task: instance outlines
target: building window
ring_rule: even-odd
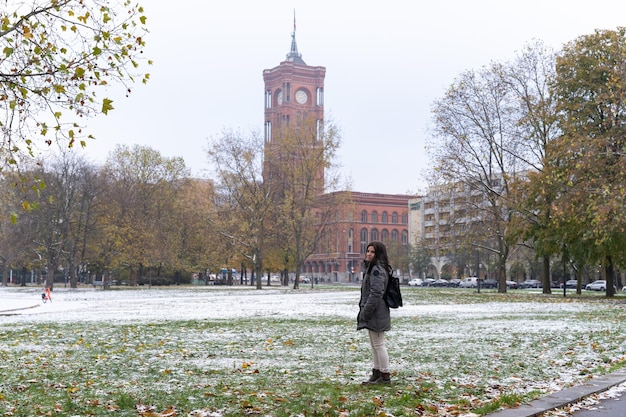
[[[316,100],[316,104],[319,106],[323,106],[324,102],[323,97],[323,88],[317,88],[316,91],[316,96],[317,96]]]
[[[324,125],[323,120],[318,119],[317,121],[316,119],[316,139],[317,141],[321,141],[324,136]]]
[[[406,225],[407,223],[408,225],[408,215],[407,213],[403,213],[402,216],[402,224]]]
[[[383,229],[381,233],[381,239],[383,243],[387,243],[389,238],[389,233],[387,229]]]
[[[265,142],[268,143],[272,141],[272,136],[271,134],[272,130],[271,121],[266,121],[265,124]]]
[[[361,222],[366,223],[367,223],[367,213],[364,209],[361,213]],[[365,253],[364,251],[363,253]]]
[[[285,102],[289,102],[291,101],[290,97],[291,93],[291,86],[289,82],[285,82],[287,83],[283,83],[284,96],[284,100]]]
[[[378,213],[375,211],[374,210],[371,214],[371,222],[373,223],[377,223],[378,221]]]
[[[397,224],[398,222],[398,216],[397,212],[394,212],[392,215],[392,222],[393,224]]]
[[[407,245],[408,243],[408,231],[404,230],[402,232],[402,245]]]
[[[398,230],[394,229],[393,231],[392,229],[391,238],[392,242],[398,242]]]
[[[366,252],[368,241],[368,236],[367,229],[363,228],[360,233],[360,240],[361,254],[365,254]]]
[[[379,234],[377,229],[372,229],[371,233],[371,237],[370,241],[378,241],[379,239]]]
[[[382,214],[382,223],[388,223],[388,215],[386,211],[385,210]]]
[[[353,251],[353,247],[354,231],[353,229],[349,229],[348,232],[348,243],[347,252],[352,253]]]

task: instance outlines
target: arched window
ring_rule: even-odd
[[[348,237],[347,248],[347,252],[353,253],[353,250],[354,231],[351,227],[348,231]]]
[[[360,232],[360,242],[361,254],[365,254],[366,252],[368,240],[368,234],[367,229],[363,228]]]
[[[361,222],[366,223],[367,223],[367,214],[366,210],[363,210],[361,213]]]
[[[377,223],[378,221],[378,215],[377,211],[372,211],[371,216],[371,222],[373,223]]]
[[[378,241],[379,239],[379,234],[377,229],[372,229],[371,232],[371,241]]]
[[[398,242],[398,231],[397,229],[393,229],[391,234],[391,238],[392,242]]]
[[[392,222],[393,224],[397,224],[398,222],[398,216],[397,212],[393,212],[392,217]]]
[[[408,224],[408,215],[407,213],[403,213],[402,216],[402,224]]]
[[[386,211],[383,211],[382,216],[382,223],[388,223],[388,215]]]
[[[383,243],[387,243],[389,238],[389,233],[387,229],[383,229],[381,233],[381,240]]]
[[[404,230],[403,232],[402,230],[402,245],[407,245],[408,243],[408,231]]]

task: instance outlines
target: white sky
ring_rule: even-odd
[[[349,0],[335,1],[256,0],[236,1],[179,0],[175,3],[158,0],[144,1],[150,32],[146,55],[156,62],[149,70],[152,80],[146,85],[136,84],[129,98],[113,96],[115,111],[90,121],[90,131],[99,139],[89,144],[87,154],[94,162],[102,162],[117,143],[149,145],[168,157],[181,156],[195,176],[207,176],[210,169],[205,153],[209,137],[218,137],[223,130],[262,131],[264,89],[262,71],[277,66],[289,51],[295,8],[297,23],[296,39],[299,51],[307,65],[326,67],[325,90],[325,114],[342,130],[342,146],[338,155],[343,175],[351,179],[353,191],[380,193],[417,193],[424,187],[422,173],[428,162],[424,149],[427,127],[431,120],[430,107],[461,72],[482,67],[492,61],[510,60],[528,42],[538,38],[557,50],[566,42],[599,29],[613,29],[626,24],[626,2],[619,0],[591,2],[576,0],[530,0],[523,2],[495,0],[446,0],[431,2],[389,0],[384,3]],[[370,159],[379,159],[376,170]]]

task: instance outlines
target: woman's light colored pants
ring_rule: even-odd
[[[368,329],[369,334],[370,342],[373,354],[373,368],[385,373],[389,373],[389,359],[387,350],[385,344],[385,332],[376,332]]]

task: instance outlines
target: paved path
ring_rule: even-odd
[[[15,300],[11,299],[9,300],[0,300],[0,315],[7,315],[14,314],[19,311],[24,310],[40,307],[41,303],[36,303],[30,300],[27,301],[23,300]]]
[[[514,409],[506,409],[487,415],[490,417],[539,417],[545,412],[570,405],[578,402],[590,395],[603,392],[614,386],[618,385],[626,381],[626,369],[622,369],[611,374],[593,378],[583,385],[573,387],[549,395],[526,404]],[[608,402],[612,409],[616,410],[616,414],[611,414],[606,408],[603,412],[589,415],[583,414],[575,414],[593,410],[582,410],[578,411],[573,415],[576,417],[626,417],[626,400],[614,403]]]
[[[601,400],[598,404],[588,409],[583,410],[579,410],[573,413],[571,417],[622,417],[626,416],[626,397],[620,396],[618,397]]]

